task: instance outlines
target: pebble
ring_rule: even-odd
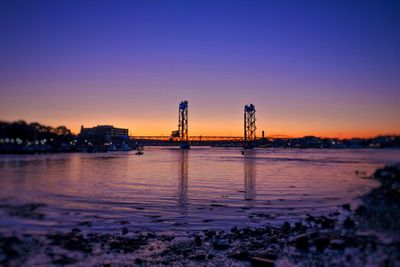
[[[343,227],[349,228],[353,228],[355,225],[354,221],[348,217],[347,217],[343,224],[345,226]]]
[[[252,265],[252,266],[257,267],[274,267],[275,265],[275,261],[272,260],[259,257],[253,257],[251,261]]]
[[[295,243],[297,248],[301,250],[308,251],[309,245],[309,240],[307,236],[307,235],[303,234],[305,235],[300,235],[295,238]]]
[[[350,204],[343,204],[342,207],[344,210],[351,211],[351,207]]]
[[[314,239],[314,244],[319,252],[323,252],[329,245],[330,244],[330,240],[329,239],[324,237],[322,237]]]
[[[330,241],[330,247],[333,249],[338,249],[340,250],[345,248],[346,246],[346,242],[343,240],[337,239],[335,239]]]
[[[190,256],[190,259],[197,260],[205,260],[206,258],[206,254],[204,253],[200,253]]]
[[[232,258],[243,261],[248,259],[250,255],[248,251],[244,246],[241,246],[237,248],[229,255]]]
[[[196,246],[201,246],[203,242],[202,241],[201,237],[198,235],[196,235],[194,241]]]
[[[219,238],[217,239],[213,242],[213,245],[214,249],[220,250],[224,250],[229,248],[230,246],[230,244],[228,240]]]

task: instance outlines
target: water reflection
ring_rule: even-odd
[[[255,162],[256,152],[253,150],[248,150],[244,151],[244,182],[245,200],[250,201],[255,199],[256,197],[256,191],[255,170]]]
[[[189,151],[166,148],[152,148],[150,152],[140,157],[128,153],[86,154],[81,153],[34,155],[0,155],[0,205],[42,203],[46,206],[37,211],[45,215],[44,221],[5,215],[0,206],[0,235],[3,230],[35,232],[40,231],[72,229],[77,223],[90,220],[94,223],[93,231],[121,231],[121,226],[116,220],[130,221],[132,230],[150,229],[159,230],[166,230],[176,223],[176,229],[185,230],[203,230],[207,227],[224,230],[234,226],[257,223],[257,219],[249,221],[248,212],[264,213],[267,205],[275,214],[282,214],[273,221],[279,224],[283,220],[290,220],[300,218],[306,213],[315,214],[324,214],[336,210],[336,207],[346,203],[355,204],[354,200],[376,185],[372,180],[360,179],[354,171],[371,173],[378,167],[391,162],[400,157],[400,150],[292,150],[256,149],[241,155],[237,149],[211,148],[193,148]],[[214,207],[210,210],[212,204],[223,204],[227,207]],[[238,213],[236,207],[244,208],[242,213]],[[157,216],[162,217],[154,220],[150,216]],[[214,220],[209,222],[203,222],[206,219]],[[252,209],[245,212],[247,206]]]
[[[179,207],[184,208],[186,208],[188,203],[188,155],[189,151],[187,150],[182,150],[178,153],[180,153],[179,168],[179,173],[178,178],[179,176],[178,187],[178,203]]]

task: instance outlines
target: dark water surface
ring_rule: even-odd
[[[374,181],[360,177],[369,175],[377,168],[386,164],[400,162],[400,150],[354,149],[337,150],[259,149],[242,154],[240,149],[196,147],[188,151],[170,148],[153,148],[145,150],[145,154],[139,157],[132,152],[94,154],[0,155],[0,218],[0,231],[41,232],[74,228],[78,225],[87,227],[87,231],[120,231],[122,224],[127,224],[130,229],[145,230],[145,229],[178,231],[197,230],[212,228],[227,229],[233,226],[272,224],[304,218],[308,214],[327,214],[342,204],[350,203],[355,207],[358,202],[357,197],[367,192],[376,185]],[[9,207],[30,203],[44,203],[36,211],[45,217],[37,218],[10,213]]]

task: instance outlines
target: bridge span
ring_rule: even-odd
[[[188,140],[193,142],[194,141],[199,141],[197,142],[206,141],[244,141],[243,136],[204,136],[200,135],[198,136],[188,136]],[[164,141],[178,141],[178,139],[170,136],[129,136],[130,140],[145,140]]]

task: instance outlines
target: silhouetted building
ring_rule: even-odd
[[[124,150],[129,150],[130,148],[128,145],[129,138],[128,133],[128,129],[116,128],[111,125],[100,125],[95,127],[89,128],[85,128],[81,125],[81,130],[79,136],[79,141],[81,150],[86,150],[89,148],[95,151],[101,151]]]

